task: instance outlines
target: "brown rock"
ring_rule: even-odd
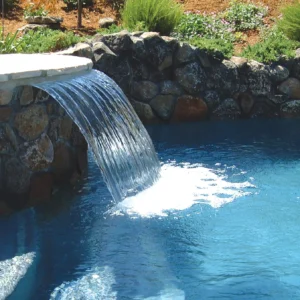
[[[46,128],[48,124],[48,115],[46,114],[46,110],[44,106],[40,105],[33,105],[19,112],[15,118],[15,126],[18,132],[21,137],[27,140],[33,140],[37,138]]]
[[[10,142],[13,146],[16,151],[18,148],[18,143],[17,138],[14,132],[14,131],[9,124],[6,124],[5,128],[6,132],[6,134]]]
[[[20,97],[20,104],[23,106],[28,105],[34,101],[33,90],[34,89],[30,86],[24,86]]]
[[[10,107],[0,107],[0,122],[5,122],[9,121],[12,111],[12,108]]]
[[[44,91],[43,90],[39,90],[37,93],[36,98],[36,102],[45,102],[49,100],[50,99],[50,95]]]
[[[185,95],[179,98],[178,98],[174,113],[172,118],[171,121],[176,122],[197,121],[203,120],[206,118],[208,110],[206,103],[200,98],[187,95]]]
[[[240,69],[246,67],[248,61],[247,59],[242,57],[232,56],[230,60],[232,62]]]
[[[12,99],[13,91],[14,90],[0,89],[0,105],[6,105],[10,103]]]
[[[47,135],[43,135],[41,138],[35,141],[30,143],[26,148],[26,149],[21,156],[21,158],[25,165],[27,165],[31,170],[36,171],[40,171],[50,166],[54,158],[54,152],[52,143],[50,139]],[[22,147],[25,148],[24,144]]]
[[[34,175],[31,179],[30,185],[29,202],[29,206],[34,206],[41,203],[49,201],[51,199],[53,184],[53,174],[52,174],[48,172],[46,173],[38,173]]]
[[[282,93],[289,96],[289,98],[294,99],[300,99],[300,82],[298,79],[290,77],[291,78],[289,78],[283,82],[278,86],[278,90]]]

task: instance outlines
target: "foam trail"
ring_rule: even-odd
[[[109,211],[110,214],[124,214],[135,215],[145,217],[150,217],[156,215],[163,216],[167,216],[167,211],[174,210],[184,210],[196,203],[203,203],[211,206],[217,208],[238,198],[246,195],[250,193],[249,189],[255,186],[248,181],[238,182],[230,182],[226,180],[226,176],[220,172],[209,169],[199,165],[194,165],[186,164],[182,166],[176,166],[172,164],[167,164],[162,167],[161,174],[161,178],[151,187],[135,196],[126,198],[125,200],[118,204]]]

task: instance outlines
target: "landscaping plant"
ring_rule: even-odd
[[[16,53],[17,51],[17,43],[18,45],[17,38],[17,31],[15,34],[11,34],[9,33],[2,38],[3,34],[2,33],[2,28],[0,28],[0,54],[5,54]]]
[[[125,3],[124,8],[122,12],[122,18],[124,26],[130,29],[136,28],[137,24],[143,24],[145,28],[151,31],[159,32],[163,35],[168,35],[179,23],[183,15],[183,11],[182,6],[173,0],[127,0]]]
[[[262,6],[258,6],[250,3],[246,3],[236,0],[230,2],[229,8],[220,16],[227,20],[233,26],[235,31],[243,31],[248,30],[255,29],[263,25],[263,18],[267,13],[267,8]]]
[[[282,11],[282,18],[278,23],[278,27],[285,35],[291,39],[295,40],[300,41],[300,2],[296,2],[293,4],[285,7]]]
[[[280,31],[275,27],[262,33],[261,42],[251,46],[246,47],[241,54],[241,56],[261,62],[268,63],[274,62],[279,60],[283,56],[290,58],[295,56],[295,51],[300,45],[300,43],[289,39]]]
[[[30,31],[23,36],[19,39],[18,52],[27,53],[37,53],[52,52],[60,50],[65,49],[81,41],[83,39],[73,34],[73,32],[63,32],[59,30],[43,29],[38,29],[40,30]]]

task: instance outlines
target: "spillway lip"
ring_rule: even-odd
[[[47,54],[2,54],[0,57],[0,83],[4,83],[13,80],[28,79],[32,78],[49,77],[74,74],[92,69],[93,65],[92,61],[87,58],[63,55]]]

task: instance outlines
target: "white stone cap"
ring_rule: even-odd
[[[24,79],[31,79],[46,78],[54,76],[69,75],[74,74],[92,69],[93,64],[90,59],[80,57],[49,54],[2,54],[0,57],[0,83],[6,83],[10,81],[18,81]]]

